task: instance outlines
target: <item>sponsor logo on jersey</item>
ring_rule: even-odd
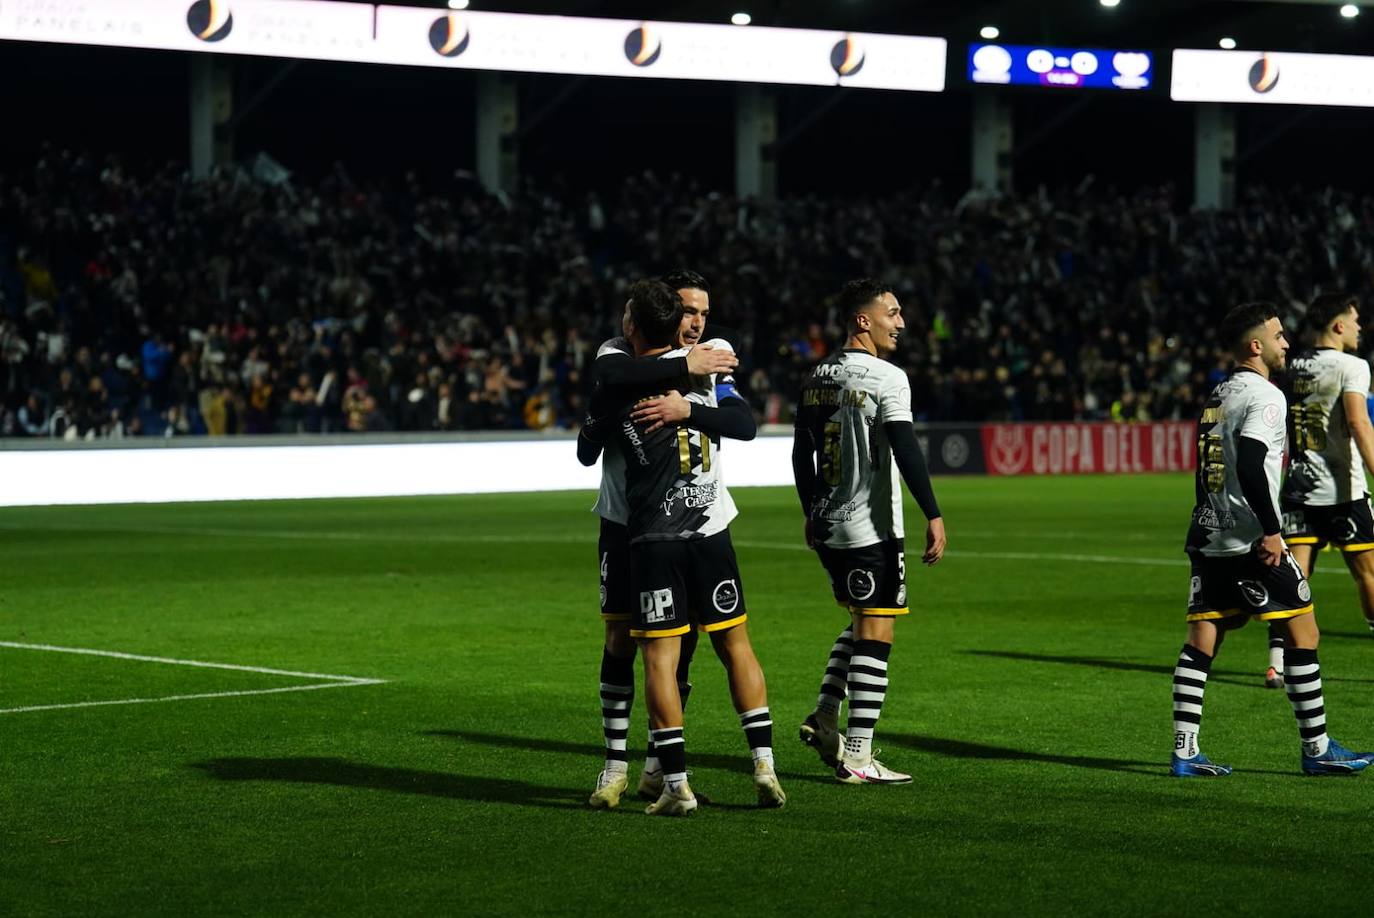
[[[651,464],[644,447],[644,441],[633,422],[626,420],[622,426],[623,433],[633,449],[636,460],[640,466],[646,467]]]
[[[1261,582],[1250,580],[1238,582],[1243,597],[1248,604],[1255,608],[1262,608],[1268,604],[1270,597],[1267,589]]]
[[[1205,530],[1217,531],[1234,528],[1236,520],[1230,510],[1219,510],[1211,504],[1195,508],[1193,519],[1194,524]]]
[[[876,591],[876,580],[872,571],[855,569],[850,571],[847,578],[847,586],[850,596],[854,599],[860,601],[867,600],[873,596]]]
[[[850,363],[831,363],[818,365],[813,372],[814,376],[824,379],[838,379],[842,376],[853,379],[865,378],[869,373],[869,368],[861,365]]]
[[[739,605],[739,590],[735,580],[731,579],[720,582],[713,591],[713,604],[717,612],[724,614],[732,614]]]
[[[669,613],[673,606],[673,601],[671,588],[640,592],[641,615],[645,624],[661,623],[667,620]]]
[[[710,507],[716,502],[718,493],[718,483],[713,482],[701,485],[695,485],[672,488],[665,492],[662,502],[663,512],[667,515],[671,515],[674,504],[681,499],[686,509],[697,509]]]
[[[1199,598],[1202,588],[1202,580],[1200,576],[1195,575],[1191,577],[1188,602],[1190,608],[1195,605],[1196,600]]]
[[[904,582],[899,587],[895,599],[896,604],[899,608],[905,606],[907,595],[907,588]]]

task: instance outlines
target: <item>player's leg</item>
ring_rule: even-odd
[[[600,694],[605,752],[605,762],[588,804],[596,808],[612,808],[617,806],[628,785],[627,739],[634,692],[634,665],[636,646],[630,635],[630,622],[616,620],[605,622],[605,637],[600,675]]]
[[[1318,657],[1319,631],[1314,616],[1310,612],[1279,620],[1286,641],[1285,668],[1286,691],[1298,724],[1302,747],[1301,766],[1304,773],[1310,775],[1356,775],[1371,763],[1368,755],[1350,752],[1328,735],[1320,665]]]
[[[637,795],[644,799],[655,800],[663,793],[663,771],[656,752],[650,728],[647,741],[645,761],[637,787]],[[682,636],[680,656],[677,672],[677,679],[684,716],[692,686],[689,680],[689,670],[698,642],[698,633],[693,629]],[[702,802],[709,802],[703,795]]]
[[[767,698],[766,680],[749,638],[746,624],[741,622],[728,628],[708,632],[715,652],[726,669],[731,698],[751,753],[758,804],[762,807],[775,808],[785,805],[786,797],[777,778],[772,745],[772,720]]]
[[[1355,581],[1364,619],[1372,635],[1374,635],[1374,549],[1355,552],[1343,552],[1343,558]]]
[[[904,548],[901,540],[895,539],[867,549],[868,554],[853,558],[859,563],[845,574],[845,580],[851,601],[854,641],[847,674],[848,714],[844,742],[836,772],[837,779],[848,783],[903,784],[911,782],[911,776],[889,768],[875,758],[873,737],[886,697],[888,686],[888,666],[895,629],[895,617],[907,614]]]
[[[1212,664],[1228,632],[1245,624],[1249,617],[1240,607],[1245,602],[1240,593],[1238,575],[1243,559],[1192,557],[1192,571],[1187,617],[1187,637],[1177,659],[1172,681],[1174,747],[1171,756],[1171,773],[1177,777],[1219,777],[1231,774],[1230,766],[1211,762],[1201,751],[1199,741],[1205,691]]]
[[[772,744],[772,725],[764,674],[752,647],[747,627],[747,609],[737,562],[727,530],[696,543],[691,548],[694,606],[700,626],[709,636],[715,653],[725,667],[732,701],[751,752],[757,797],[760,807],[782,807],[787,799],[776,776]]]
[[[616,808],[628,786],[627,740],[634,694],[634,664],[636,645],[630,634],[633,601],[630,576],[628,532],[625,527],[602,518],[598,546],[600,567],[601,609],[605,636],[600,670],[599,689],[605,761],[589,800],[590,805],[597,808]]]
[[[804,719],[799,729],[799,739],[817,752],[824,764],[833,770],[838,766],[841,746],[844,740],[838,726],[840,711],[847,694],[848,669],[853,650],[853,625],[848,623],[832,644],[820,685],[815,708]],[[848,571],[840,552],[818,544],[816,551],[830,581],[835,600],[848,611],[850,600],[841,570]]]
[[[683,714],[676,679],[681,646],[680,635],[641,639],[645,676],[645,701],[649,716],[651,735],[663,770],[664,788],[659,798],[645,810],[649,815],[686,815],[696,808],[697,803],[687,783]]]

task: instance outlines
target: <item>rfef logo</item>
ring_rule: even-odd
[[[1025,469],[1028,459],[1028,439],[1024,428],[1009,425],[996,427],[988,455],[989,465],[994,474],[1010,475],[1020,473]]]
[[[227,0],[197,0],[187,11],[187,25],[192,34],[201,41],[210,42],[217,42],[227,38],[233,28],[233,17]]]
[[[429,31],[429,41],[434,51],[441,56],[451,58],[461,55],[468,47],[470,40],[470,34],[464,19],[457,14],[451,13],[440,17],[433,22]]]
[[[624,44],[624,52],[630,63],[638,67],[649,67],[657,61],[661,53],[661,41],[656,33],[651,29],[647,23],[643,23],[627,35]]]

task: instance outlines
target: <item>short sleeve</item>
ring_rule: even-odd
[[[718,401],[728,397],[740,397],[733,374],[729,373],[714,374],[714,378]],[[724,338],[718,337],[701,342],[701,344],[710,346],[715,349],[727,351],[733,354],[736,353],[734,348],[730,342]]]
[[[1266,384],[1263,390],[1258,391],[1249,401],[1244,416],[1238,430],[1238,436],[1269,443],[1286,430],[1286,403],[1281,393],[1276,387]]]
[[[878,423],[884,423],[905,421],[910,423],[913,419],[911,404],[912,398],[910,384],[905,372],[895,367],[890,367],[890,372],[884,373],[879,392]]]
[[[1342,393],[1351,392],[1366,396],[1370,394],[1371,371],[1368,362],[1358,357],[1345,362],[1347,366],[1342,379]]]

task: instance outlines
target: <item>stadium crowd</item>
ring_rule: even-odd
[[[581,420],[598,342],[614,334],[629,281],[684,265],[700,271],[712,282],[712,321],[737,331],[745,393],[765,422],[787,422],[802,373],[842,339],[832,295],[847,278],[870,273],[893,284],[905,310],[907,329],[897,360],[911,375],[918,421],[1117,419],[1123,421],[1191,417],[1225,363],[1205,332],[1227,306],[1249,299],[1275,299],[1294,317],[1317,290],[1343,290],[1366,299],[1374,279],[1374,197],[1250,188],[1235,211],[1192,213],[1171,186],[1123,192],[1092,186],[1011,197],[957,193],[937,182],[879,197],[794,197],[767,204],[711,192],[680,176],[633,175],[611,194],[532,185],[513,195],[487,195],[462,173],[437,188],[410,174],[382,184],[354,181],[342,167],[313,183],[237,170],[194,184],[179,165],[137,175],[114,159],[52,150],[24,173],[0,176],[0,436],[86,436],[567,428]]]

